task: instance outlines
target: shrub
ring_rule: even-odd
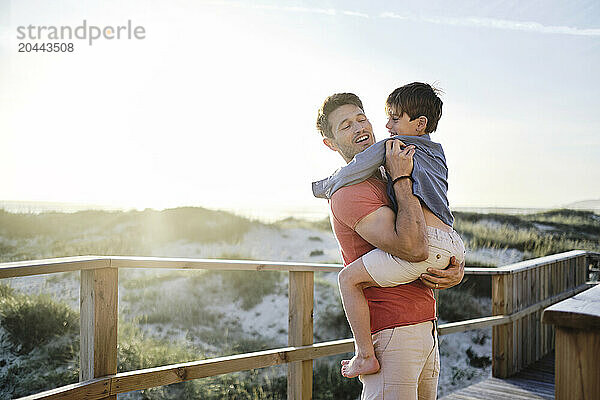
[[[491,365],[491,358],[488,356],[479,356],[473,351],[472,347],[470,347],[466,350],[466,354],[469,360],[469,364],[474,367],[479,368],[484,368],[490,365]]]
[[[53,338],[28,353],[16,358],[6,357],[7,353],[3,355],[3,361],[7,363],[6,367],[0,374],[0,396],[8,396],[3,398],[13,398],[25,396],[42,391],[77,382],[79,371],[79,345],[78,334],[69,334],[64,336]]]
[[[220,277],[225,292],[229,292],[241,300],[241,306],[243,310],[249,310],[261,302],[264,296],[278,292],[284,276],[281,273],[273,271],[227,271],[211,270],[206,272],[205,276],[207,280],[213,277]]]
[[[0,283],[0,298],[3,298],[12,296],[14,293],[14,289],[10,286],[6,284],[2,283]]]
[[[7,333],[10,341],[19,348],[19,354],[26,354],[36,347],[54,338],[70,334],[77,334],[79,330],[79,315],[66,304],[56,302],[46,296],[39,296],[31,297],[19,295],[0,298],[0,314],[2,318],[0,323]]]
[[[331,360],[323,361],[316,361],[313,370],[313,399],[318,400],[356,399],[361,395],[362,385],[357,378],[349,379],[342,376],[340,372],[340,363],[341,357],[337,356]]]
[[[201,352],[181,346],[178,346],[154,339],[145,337],[144,333],[135,325],[123,321],[119,321],[118,340],[118,372],[124,372],[133,370],[153,367],[170,364],[198,360],[205,357]]]
[[[454,288],[447,290],[439,290],[439,297],[438,310],[440,318],[446,321],[450,322],[482,317],[489,315],[491,310],[487,310],[486,308],[477,297],[473,296],[471,292],[467,290],[461,290]]]

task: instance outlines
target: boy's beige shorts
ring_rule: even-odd
[[[376,283],[382,287],[390,287],[411,282],[419,278],[422,273],[425,273],[428,267],[443,269],[447,267],[452,256],[456,257],[458,264],[465,260],[465,247],[463,241],[455,230],[447,232],[440,229],[428,226],[427,230],[429,246],[429,255],[427,260],[420,262],[410,262],[391,255],[379,249],[375,249],[362,256],[362,260],[366,270]]]

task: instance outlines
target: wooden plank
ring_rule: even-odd
[[[514,371],[518,371],[521,367],[520,361],[521,359],[521,353],[523,350],[523,341],[522,339],[523,327],[521,323],[521,318],[514,318],[516,331],[517,329],[517,333],[515,336],[516,341],[513,342],[515,349],[515,360],[513,363],[514,367]],[[523,294],[522,287],[523,289],[523,273],[522,272],[515,274],[515,280],[514,284],[516,287],[516,292],[515,301],[517,305],[517,311],[522,308]]]
[[[570,288],[574,287],[575,283],[575,274],[577,266],[577,258],[570,260],[569,261],[569,276],[568,287]]]
[[[505,353],[507,358],[506,363],[506,376],[509,376],[515,372],[513,368],[514,361],[513,360],[515,344],[513,340],[513,333],[514,325],[512,322],[505,325],[504,326],[505,331],[504,336],[506,351]],[[510,275],[505,281],[504,287],[505,307],[505,312],[511,315],[514,311],[514,298],[512,297],[515,278],[514,275]]]
[[[492,375],[498,377],[505,377],[507,374],[507,368],[506,364],[508,359],[507,355],[505,354],[508,349],[506,347],[506,341],[504,336],[505,332],[501,326],[494,326],[492,329]],[[511,275],[500,275],[496,276],[492,276],[492,316],[503,315],[505,303],[504,298],[504,281],[506,277]]]
[[[492,330],[492,372],[493,376],[503,378],[509,376],[511,363],[510,356],[512,345],[512,335],[510,335],[508,323],[503,325],[494,326]],[[492,314],[496,316],[510,314],[511,310],[507,308],[510,304],[507,300],[512,292],[511,287],[508,283],[510,281],[512,284],[513,276],[511,275],[492,276]]]
[[[92,400],[105,399],[110,393],[110,378],[99,378],[101,379],[96,379],[64,386],[24,397],[19,398],[18,400],[70,400],[81,399]]]
[[[561,261],[556,263],[556,268],[555,279],[556,283],[555,288],[556,294],[560,293],[562,290],[562,265]]]
[[[537,361],[541,358],[543,354],[541,348],[541,311],[536,311],[534,318],[535,320],[535,361]],[[535,276],[534,280],[535,284],[535,297],[534,299],[536,304],[543,300],[541,297],[541,269],[544,267],[539,267],[535,269]]]
[[[600,399],[600,359],[597,355],[597,351],[600,347],[600,331],[586,331],[569,328],[557,327],[556,332],[556,399]]]
[[[554,264],[549,264],[548,266],[549,270],[548,285],[548,292],[549,296],[553,296],[555,294],[554,291],[555,291],[554,284],[554,276],[556,272],[554,266]]]
[[[547,352],[551,352],[554,347],[553,348],[553,344],[552,335],[553,327],[543,324],[547,327],[546,332],[546,346]],[[545,290],[546,292],[546,296],[547,298],[551,297],[551,277],[552,273],[551,266],[546,266],[547,270],[546,283],[547,286]]]
[[[551,264],[551,268],[550,285],[549,284],[550,291],[550,296],[555,296],[557,292],[557,285],[558,267],[556,263]],[[548,339],[550,348],[554,348],[554,332],[555,332],[554,328],[550,331],[550,335]]]
[[[541,274],[540,278],[541,282],[541,299],[544,300],[548,297],[547,292],[547,276],[548,266],[542,266],[541,269]],[[546,342],[547,326],[542,324],[541,327],[541,351],[543,357],[549,352]],[[540,323],[541,321],[541,313],[540,315]]]
[[[81,272],[80,311],[80,381],[88,380],[114,374],[117,372],[117,336],[118,314],[118,270],[114,268],[104,268],[93,270],[85,270]],[[114,400],[117,396],[110,396],[106,399]]]
[[[76,271],[87,269],[104,268],[110,266],[110,261],[108,257],[90,256],[79,256],[77,257],[70,257],[14,262],[0,264],[0,279],[45,274]]]
[[[577,258],[577,266],[576,281],[576,285],[579,285],[585,282],[586,280],[585,276],[586,272],[586,263],[587,265],[589,258],[590,260],[590,256],[586,254],[586,255]]]
[[[189,362],[116,374],[111,380],[111,393],[115,394],[159,386],[228,373],[272,366],[290,362],[294,362],[350,352],[354,349],[354,339],[345,339],[306,346],[282,348],[199,361]]]
[[[543,309],[547,307],[588,289],[591,285],[585,284],[576,288],[556,296],[541,301],[512,314],[506,315],[497,315],[443,324],[438,326],[439,335],[443,335],[471,330],[497,326],[504,324],[514,323],[522,318],[539,312]],[[512,293],[513,289],[512,287],[513,283],[511,279],[505,285],[507,293]],[[508,297],[506,309],[512,305],[512,297]]]
[[[504,334],[506,350],[506,358],[507,356],[506,365],[507,373],[508,375],[512,374],[515,370],[513,368],[514,345],[513,336],[514,323],[510,322],[504,326],[505,332]],[[514,310],[514,300],[512,296],[513,292],[514,278],[514,274],[506,277],[504,284],[504,288],[505,312],[511,314]]]
[[[454,392],[442,398],[442,400],[465,399],[497,400],[514,399],[530,400],[549,399],[554,399],[554,355],[550,354],[526,369],[507,379],[499,379],[493,377]]]
[[[512,328],[513,332],[512,337],[512,355],[510,367],[510,371],[518,371],[517,365],[518,359],[518,353],[520,349],[521,344],[520,343],[518,319],[512,319]],[[518,274],[513,274],[513,288],[512,293],[513,309],[513,313],[519,309],[520,305],[520,300],[518,291],[519,287],[518,281],[520,278],[520,274],[516,273]]]
[[[576,258],[575,270],[574,279],[574,285],[577,286],[580,284],[581,273],[582,257],[584,260],[587,259],[587,255],[584,256]]]
[[[558,292],[560,293],[564,291],[566,286],[566,268],[565,261],[561,261],[557,264],[559,264],[559,268],[558,279],[559,277]]]
[[[290,346],[301,346],[313,344],[313,317],[314,295],[314,272],[289,272],[289,317],[288,342]],[[312,359],[300,362],[292,363],[288,365],[288,374],[287,385],[288,399],[312,399]]]
[[[525,308],[523,308],[519,311],[515,312],[510,316],[512,320],[516,320],[522,318],[535,312],[539,310],[543,309],[587,290],[592,286],[588,284],[584,284],[572,289],[564,292],[546,299],[540,302]]]
[[[583,255],[587,254],[589,252],[582,250],[574,250],[566,252],[533,259],[527,260],[497,268],[497,272],[503,271],[512,273],[516,273],[520,272],[543,265],[573,258]]]
[[[524,341],[523,352],[523,362],[520,369],[525,367],[531,364],[531,357],[530,359],[532,344],[532,332],[530,315],[527,315],[522,318],[523,324],[523,337]],[[524,283],[523,287],[524,307],[528,307],[531,303],[531,274],[532,270],[528,269],[527,271],[524,271]]]
[[[497,315],[493,316],[485,317],[450,323],[438,325],[438,335],[445,335],[472,330],[498,326],[501,325],[506,324],[511,321],[510,316],[504,315]]]
[[[188,269],[192,270],[199,269],[228,270],[286,271],[307,272],[321,271],[326,272],[339,272],[343,266],[339,264],[321,264],[290,262],[282,262],[260,261],[238,260],[195,259],[187,258],[140,257],[113,257],[111,259],[111,266],[119,268],[154,268],[177,269]]]
[[[547,308],[544,312],[542,317],[543,323],[561,326],[582,329],[600,329],[600,284],[586,291]]]
[[[536,342],[537,326],[539,322],[539,319],[536,319],[537,311],[529,315],[530,343],[530,348],[528,352],[528,360],[527,365],[530,365],[536,361],[537,361],[536,355]],[[529,297],[529,306],[537,303],[535,288],[536,288],[535,273],[539,267],[529,270],[529,286],[530,290]]]

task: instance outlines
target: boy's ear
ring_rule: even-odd
[[[426,130],[428,120],[427,117],[423,116],[419,116],[417,119],[417,124],[416,128],[418,132],[425,132],[425,128]]]
[[[330,138],[324,137],[323,139],[323,143],[330,149],[337,152],[338,150],[338,148],[334,141]]]

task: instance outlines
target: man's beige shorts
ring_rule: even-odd
[[[375,353],[381,368],[377,374],[362,375],[358,378],[363,384],[362,400],[435,400],[437,395],[437,388],[440,366],[438,343],[433,320],[422,323],[382,330],[372,335]]]
[[[429,257],[424,261],[415,263],[404,260],[389,254],[379,249],[375,249],[362,256],[363,263],[367,271],[376,283],[382,287],[390,287],[411,282],[419,278],[421,274],[426,272],[429,267],[440,269],[446,268],[449,264],[451,256],[455,256],[459,264],[465,259],[465,247],[463,241],[455,230],[447,232],[440,229],[428,226],[427,229],[429,245]]]

